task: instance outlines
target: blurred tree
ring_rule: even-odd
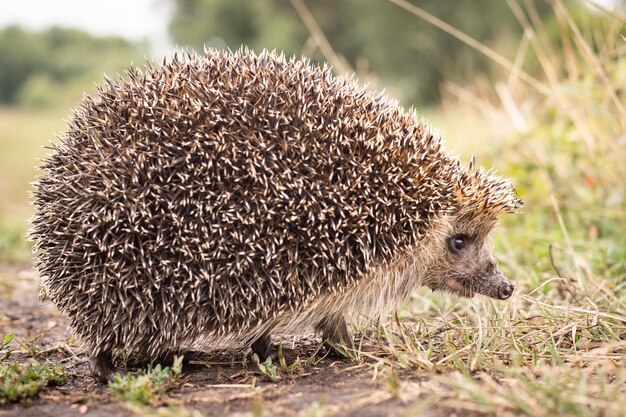
[[[385,85],[394,86],[404,94],[403,100],[416,104],[436,100],[439,94],[439,83],[445,78],[470,77],[478,71],[485,71],[490,65],[488,60],[446,33],[387,1],[365,2],[358,0],[307,0],[306,4],[336,52],[345,58],[353,68],[371,71],[383,79]],[[316,60],[325,60],[317,50],[311,54],[309,34],[289,0],[173,0],[175,8],[169,30],[178,44],[202,50],[203,46],[236,49],[244,44],[256,50],[276,49],[289,55],[306,53]],[[458,1],[450,0],[424,0],[419,2],[419,6],[482,42],[492,45],[498,44],[506,55],[512,56],[517,47],[522,32],[519,24],[506,2],[487,0]],[[541,15],[547,14],[550,8],[544,1],[536,4]]]
[[[0,61],[0,102],[7,103],[12,102],[21,86],[35,71],[48,71],[49,67],[45,57],[45,45],[37,40],[31,35],[16,27],[11,27],[0,32],[0,55],[2,58]]]
[[[141,58],[141,47],[119,38],[95,38],[81,31],[70,29],[52,28],[43,32],[30,32],[17,27],[10,27],[0,31],[0,104],[19,104],[45,106],[54,104],[80,94],[85,87],[93,85],[93,80],[101,78],[103,72],[116,73],[135,59]]]

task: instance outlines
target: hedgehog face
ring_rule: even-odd
[[[437,249],[434,253],[443,254],[432,262],[423,280],[424,284],[432,289],[447,291],[466,297],[471,297],[476,293],[503,300],[509,298],[515,288],[497,268],[493,255],[490,235],[501,214],[515,212],[522,204],[509,181],[495,176],[491,173],[475,168],[473,162],[468,171],[460,170],[452,181],[455,185],[456,206],[453,211],[453,215],[446,218],[447,228],[435,243]]]
[[[447,256],[450,268],[448,278],[443,281],[448,291],[467,297],[471,297],[476,293],[503,300],[509,298],[512,294],[514,287],[497,268],[492,253],[490,239],[482,239],[477,235],[456,234],[448,237],[447,248]]]
[[[497,269],[495,260],[492,253],[491,239],[489,233],[493,225],[489,225],[488,230],[480,231],[480,229],[464,227],[461,232],[456,228],[452,228],[453,231],[445,235],[439,243],[441,250],[437,253],[443,253],[442,257],[433,263],[424,282],[430,289],[450,292],[465,297],[472,297],[476,293],[503,300],[507,299],[512,295],[514,287],[502,273]]]

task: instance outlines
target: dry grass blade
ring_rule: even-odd
[[[347,62],[339,57],[334,50],[313,16],[310,11],[302,0],[290,0],[292,5],[307,28],[327,61],[331,63],[334,68],[336,73],[343,75],[353,71],[347,63]]]
[[[575,22],[573,20],[570,14],[560,0],[552,0],[551,2],[554,6],[555,11],[564,17],[573,33],[579,51],[583,52],[586,59],[591,65],[605,89],[605,90],[615,105],[615,107],[622,116],[622,117],[626,117],[626,108],[623,103],[617,95],[614,88],[605,71],[588,43],[584,38]]]
[[[423,9],[404,0],[388,0],[391,2],[428,22],[465,43],[491,59],[503,67],[511,72],[518,72],[520,78],[547,97],[552,97],[552,90],[536,78],[516,67],[514,63],[492,49],[463,32],[429,13]]]
[[[626,316],[621,315],[590,310],[577,307],[569,306],[564,306],[548,304],[533,298],[525,296],[519,296],[530,303],[535,304],[551,309],[562,310],[567,311],[572,313],[590,315],[605,318],[611,319],[626,323]]]

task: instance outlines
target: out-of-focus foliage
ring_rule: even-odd
[[[405,102],[415,104],[434,101],[439,97],[439,84],[445,78],[470,80],[477,73],[487,72],[493,67],[486,58],[439,29],[386,0],[367,2],[356,0],[311,0],[304,2],[337,54],[344,58],[357,73],[373,73],[382,80],[381,84],[390,89]],[[173,0],[175,5],[174,15],[170,25],[170,32],[178,44],[202,50],[203,46],[236,49],[244,44],[256,50],[276,49],[290,55],[303,54],[321,62],[328,58],[321,55],[309,33],[289,0]],[[417,3],[420,7],[475,38],[502,51],[507,55],[516,50],[522,30],[506,1],[476,0],[462,2],[446,0],[428,0]],[[545,2],[536,5],[539,15],[549,18],[550,10]]]
[[[29,32],[17,27],[10,27],[0,31],[0,104],[15,104],[40,107],[52,106],[58,104],[65,104],[80,96],[82,91],[95,80],[101,79],[103,72],[116,72],[134,60],[140,59],[142,55],[138,46],[119,38],[96,38],[78,30],[54,28],[41,32]]]

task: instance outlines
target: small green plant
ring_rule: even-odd
[[[130,374],[124,375],[116,374],[109,383],[109,389],[113,395],[120,399],[136,405],[148,405],[153,401],[164,396],[181,374],[182,370],[182,357],[175,357],[172,367],[161,367],[160,364],[141,372],[137,375]]]
[[[2,342],[0,342],[0,363],[8,359],[12,352],[12,349],[8,348],[8,346],[12,341],[14,338],[13,334],[9,333],[4,338]]]
[[[278,347],[277,357],[280,368],[283,372],[287,372],[289,368],[289,366],[287,363],[286,357],[285,357],[282,344],[282,340]]]
[[[20,346],[21,352],[29,356],[36,356],[42,353],[42,349],[38,346],[37,342],[41,335],[37,333],[37,335],[23,342],[18,340],[17,342]]]
[[[256,364],[260,372],[274,382],[280,380],[280,375],[279,375],[277,366],[272,362],[272,358],[268,357],[265,361],[261,363],[259,358],[257,354],[253,354],[252,357],[253,362]]]
[[[0,404],[11,403],[26,401],[37,396],[44,386],[60,386],[65,384],[68,380],[68,376],[63,368],[59,364],[43,365],[36,361],[34,361],[27,365],[14,363],[2,365],[0,367]]]
[[[282,342],[278,344],[277,358],[279,367],[282,372],[286,373],[291,375],[296,374],[302,371],[304,365],[302,360],[298,356],[292,363],[288,363],[286,357],[284,353]]]

